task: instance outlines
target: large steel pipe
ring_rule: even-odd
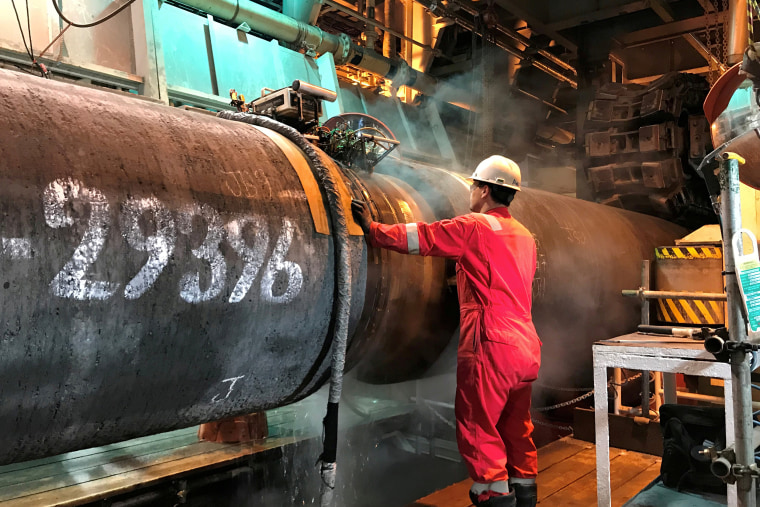
[[[638,287],[640,283],[642,259],[654,259],[654,246],[673,244],[674,239],[684,236],[687,231],[681,227],[657,218],[524,187],[516,197],[511,207],[512,214],[533,233],[537,243],[538,264],[533,291],[533,317],[539,335],[543,342],[540,384],[559,387],[590,386],[592,381],[591,362],[591,343],[634,331],[640,322],[640,305],[620,295],[622,290]],[[437,216],[453,216],[468,212],[469,185],[462,177],[444,170],[400,163],[382,170],[416,187]],[[381,358],[375,354],[371,359],[376,366]]]
[[[304,397],[324,382],[330,361],[334,282],[332,235],[316,232],[317,224],[326,225],[325,201],[302,153],[281,136],[240,123],[155,105],[134,98],[0,71],[0,217],[2,297],[0,308],[0,462],[6,463],[165,430],[284,404]],[[361,230],[352,237],[354,294],[348,368],[376,333],[392,333],[403,354],[393,368],[400,379],[417,373],[445,343],[456,325],[456,315],[440,318],[446,292],[443,261],[376,252],[367,259]],[[435,219],[426,204],[407,184],[379,177],[368,187],[384,220]]]
[[[134,98],[3,71],[0,75],[0,263],[2,304],[0,308],[0,463],[7,463],[176,428],[285,404],[303,397],[324,383],[329,366],[334,290],[333,243],[324,200],[302,152],[280,135],[247,125],[149,103]],[[619,297],[620,289],[634,287],[641,258],[649,257],[655,244],[669,244],[682,230],[663,221],[527,189],[514,204],[515,214],[535,232],[541,253],[536,294],[536,320],[545,342],[545,374],[551,375],[553,357],[574,373],[588,367],[580,358],[591,340],[634,328],[638,313],[635,302]],[[354,280],[348,367],[357,364],[362,379],[388,383],[419,377],[444,349],[457,326],[455,294],[449,284],[451,266],[442,260],[369,250],[353,223],[351,240]],[[429,221],[467,211],[467,187],[461,178],[443,169],[397,164],[383,174],[357,175],[331,164],[331,171],[344,182],[345,200],[354,195],[369,199],[375,214],[385,222]]]

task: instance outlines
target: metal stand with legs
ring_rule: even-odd
[[[750,356],[746,349],[739,348],[730,352],[730,358],[734,407],[734,424],[736,461],[732,471],[736,478],[738,507],[756,507],[754,474],[756,472],[752,434],[753,422],[751,387]],[[730,341],[741,343],[747,341],[747,329],[742,310],[743,305],[737,279],[732,241],[733,236],[741,230],[741,214],[739,168],[739,161],[724,154],[720,164],[721,202],[721,225],[725,266],[725,280],[727,299],[727,323]]]

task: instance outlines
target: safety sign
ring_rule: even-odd
[[[757,242],[756,238],[752,232],[746,229],[742,229],[734,234],[732,241],[736,267],[737,277],[751,332],[760,330],[760,260],[758,256]],[[753,250],[749,254],[744,254],[741,244],[742,233],[748,236]]]

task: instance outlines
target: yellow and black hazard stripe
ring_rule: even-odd
[[[710,325],[722,325],[725,321],[725,303],[720,301],[706,301],[686,299],[657,299],[655,304],[657,317],[662,323],[681,324]],[[674,247],[660,247],[655,249],[655,257],[659,260],[686,260],[709,259],[722,259],[722,248],[715,246],[678,246]]]
[[[679,324],[714,325],[723,325],[725,322],[725,303],[721,301],[710,301],[679,299],[656,299],[656,311],[658,320],[664,323]]]
[[[708,247],[704,246],[688,247],[682,246],[680,247],[659,247],[655,249],[655,255],[656,259],[681,259],[685,260],[694,259],[718,259],[722,258],[722,247]]]

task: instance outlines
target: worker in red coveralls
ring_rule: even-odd
[[[366,203],[356,200],[351,204],[354,216],[365,232],[371,245],[409,254],[444,257],[457,260],[457,282],[460,310],[460,339],[458,348],[457,385],[455,408],[458,447],[473,480],[469,496],[475,506],[492,507],[512,506],[525,507],[537,505],[537,453],[532,438],[533,425],[530,418],[531,383],[536,380],[540,364],[540,343],[531,318],[532,284],[536,267],[536,245],[531,233],[511,215],[508,208],[520,186],[521,176],[518,164],[502,156],[492,156],[480,163],[471,177],[470,208],[473,213],[437,222],[386,225],[373,221]]]

